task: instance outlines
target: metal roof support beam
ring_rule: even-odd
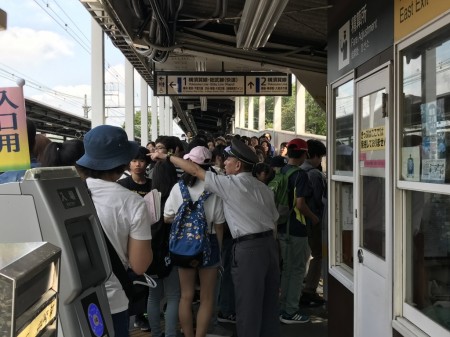
[[[253,130],[254,130],[254,97],[249,97],[248,102],[249,102],[248,111],[248,129]]]
[[[297,80],[296,86],[296,90],[295,113],[295,134],[305,134],[306,126],[306,91],[304,86]]]
[[[95,20],[91,18],[91,48],[92,52],[91,57],[91,81],[92,85],[91,90],[92,104],[92,118],[91,116],[92,123],[92,127],[105,124],[105,88],[104,81],[105,83],[104,58],[104,37],[103,30]]]
[[[128,59],[125,59],[125,129],[129,140],[134,140],[135,137],[134,132],[134,117],[135,113],[134,98],[134,70],[133,66]]]
[[[235,118],[235,128],[239,128],[240,126],[240,97],[235,97],[235,114],[234,112]]]
[[[276,131],[281,131],[282,110],[282,97],[280,96],[276,96],[275,98],[274,96],[275,103],[273,121],[273,129]]]
[[[158,108],[159,126],[159,135],[166,135],[165,132],[165,120],[164,116],[165,112],[164,109],[165,97],[163,96],[159,96],[158,99]]]
[[[151,97],[151,122],[152,120],[151,127],[151,140],[154,141],[158,138],[158,117],[157,98],[154,94],[154,93],[153,89],[150,89]]]
[[[141,102],[141,145],[145,147],[148,142],[148,137],[149,133],[148,126],[148,85],[144,78],[141,76],[140,82]]]
[[[259,96],[259,109],[258,126],[258,130],[261,131],[265,129],[266,109],[266,98],[265,96],[261,96],[260,98]]]

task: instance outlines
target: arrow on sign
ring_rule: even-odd
[[[254,85],[254,83],[253,82],[249,82],[248,85],[250,88],[251,90]]]
[[[159,77],[160,82],[161,81],[164,80],[164,77]]]
[[[177,86],[174,82],[170,82],[169,86],[172,88],[176,87]]]

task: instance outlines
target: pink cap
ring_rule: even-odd
[[[184,159],[189,159],[194,162],[200,165],[207,164],[209,164],[212,156],[211,151],[207,148],[203,146],[199,146],[192,148],[191,151],[183,156]]]

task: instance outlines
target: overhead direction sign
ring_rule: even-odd
[[[267,72],[230,73],[222,72],[155,72],[155,96],[290,96],[292,92],[291,74]]]

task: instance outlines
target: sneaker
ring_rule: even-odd
[[[206,337],[231,337],[233,336],[233,332],[217,324],[209,327],[205,336]]]
[[[225,315],[220,312],[217,315],[217,319],[219,322],[226,323],[231,323],[236,324],[236,315],[234,314]]]
[[[315,293],[302,293],[302,295],[300,299],[300,304],[310,306],[319,306],[324,304],[325,302],[325,300],[319,294]]]
[[[291,324],[306,323],[310,321],[310,320],[309,316],[305,315],[302,315],[298,313],[296,313],[292,315],[286,314],[288,313],[283,313],[279,318],[281,322],[287,324]]]
[[[135,317],[134,326],[135,328],[139,328],[142,331],[149,331],[150,329],[150,327],[147,319],[142,315],[136,315]]]

